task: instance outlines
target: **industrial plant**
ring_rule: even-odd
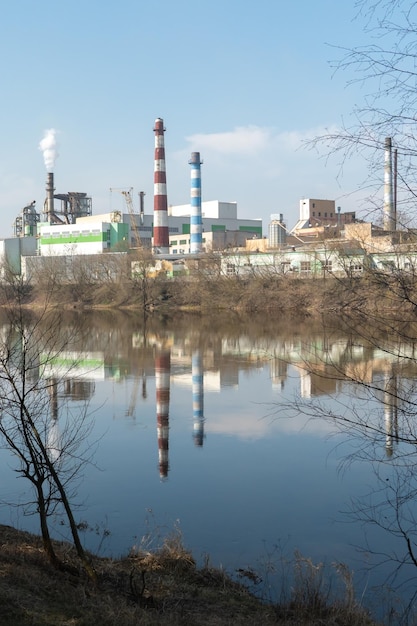
[[[396,207],[396,189],[392,166],[393,156],[391,137],[385,139],[383,227],[378,228],[357,219],[354,212],[343,213],[333,200],[305,198],[300,199],[299,219],[291,231],[287,230],[283,214],[271,215],[267,236],[263,234],[262,219],[239,219],[237,203],[202,199],[201,170],[202,160],[199,152],[192,152],[189,162],[191,172],[189,204],[174,206],[168,204],[165,150],[165,130],[163,118],[156,118],[154,125],[154,186],[153,213],[145,213],[144,191],[139,192],[140,210],[134,210],[133,187],[115,190],[123,195],[126,209],[93,215],[93,199],[84,192],[56,193],[54,175],[56,150],[54,131],[48,131],[40,144],[47,172],[45,191],[46,195],[42,213],[37,212],[35,200],[24,207],[14,221],[14,237],[0,241],[1,266],[32,281],[45,257],[60,257],[62,264],[69,265],[75,257],[120,254],[145,251],[155,259],[167,261],[164,267],[174,266],[178,258],[183,259],[182,268],[186,267],[187,260],[197,260],[207,254],[216,255],[225,274],[242,274],[272,268],[276,271],[307,276],[323,271],[334,272],[346,270],[346,250],[351,250],[350,266],[356,272],[362,271],[365,259],[376,267],[393,262],[394,257],[405,269],[410,262],[410,232],[397,230]],[[398,244],[406,247],[407,257],[398,261]]]

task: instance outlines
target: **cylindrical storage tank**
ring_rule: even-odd
[[[284,246],[286,243],[286,229],[285,225],[282,220],[273,220],[269,225],[268,244],[270,248],[275,248]]]

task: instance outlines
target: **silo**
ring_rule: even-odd
[[[271,215],[271,221],[269,225],[269,229],[268,244],[270,248],[276,248],[284,246],[286,243],[286,226],[283,220],[283,216],[281,213],[279,216]]]

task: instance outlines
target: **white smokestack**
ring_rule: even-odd
[[[396,230],[395,223],[393,192],[392,156],[392,141],[390,137],[386,137],[385,140],[385,154],[384,177],[384,200],[383,223],[384,229],[388,231]]]
[[[47,172],[52,172],[54,168],[55,162],[58,155],[56,137],[56,130],[52,128],[45,131],[44,136],[39,145],[39,149],[42,151]]]

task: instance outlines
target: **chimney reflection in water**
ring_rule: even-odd
[[[385,422],[386,442],[385,447],[387,456],[391,457],[393,453],[394,442],[398,440],[398,409],[397,405],[398,399],[398,386],[396,374],[391,371],[386,373],[385,379],[384,400],[384,416]]]
[[[161,480],[168,478],[169,464],[168,459],[169,437],[169,413],[170,391],[171,349],[164,347],[157,347],[155,354],[155,366],[156,398],[157,427],[158,447],[159,471]]]
[[[202,350],[198,349],[192,353],[192,387],[193,409],[193,437],[195,445],[200,447],[203,446],[204,434],[204,408],[203,404],[204,400],[203,371],[203,361],[201,351]]]

